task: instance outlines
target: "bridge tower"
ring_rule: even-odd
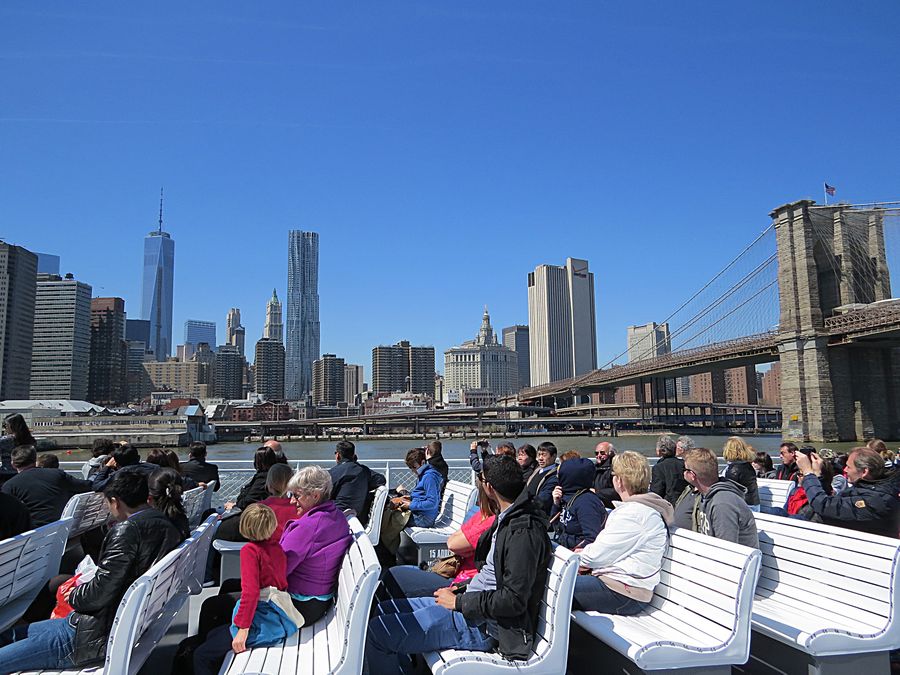
[[[883,218],[877,210],[861,211],[842,205],[815,207],[813,201],[803,200],[780,206],[771,212],[776,232],[780,302],[780,329],[781,392],[784,438],[815,441],[862,440],[873,437],[896,438],[900,433],[896,402],[900,400],[900,349],[870,343],[830,344],[825,322],[839,306],[857,303],[868,303],[891,297],[890,279],[885,252]]]

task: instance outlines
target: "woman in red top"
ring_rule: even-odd
[[[394,599],[431,596],[436,590],[452,583],[465,583],[475,575],[476,571],[474,559],[475,551],[480,536],[491,528],[494,523],[496,515],[496,507],[488,498],[484,489],[480,474],[476,474],[476,483],[479,490],[475,508],[459,530],[448,537],[447,546],[449,550],[462,558],[457,575],[452,579],[409,565],[391,567],[385,575],[379,590],[379,601]]]

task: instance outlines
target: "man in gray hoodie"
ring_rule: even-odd
[[[694,531],[753,548],[759,548],[759,542],[755,519],[744,498],[745,488],[731,480],[719,479],[717,458],[711,450],[703,448],[694,448],[684,454],[685,469],[684,475],[689,484],[699,492],[699,496],[694,505],[692,522]]]

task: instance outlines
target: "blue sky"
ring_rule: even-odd
[[[293,228],[320,232],[321,348],[370,368],[371,346],[407,339],[442,350],[476,334],[483,305],[488,304],[495,327],[527,322],[526,274],[539,263],[562,264],[567,256],[588,258],[595,276],[600,363],[623,349],[626,325],[663,318],[768,225],[771,208],[805,196],[822,201],[822,180],[838,186],[838,198],[854,201],[900,200],[899,3],[752,2],[748,3],[451,2],[305,3],[37,3],[6,0],[0,11],[0,237],[36,250],[62,255],[62,269],[93,285],[95,295],[121,295],[132,318],[139,315],[142,238],[156,223],[159,187],[166,188],[166,228],[176,239],[174,342],[180,342],[185,318],[215,319],[222,341],[227,308],[241,307],[249,343],[261,335],[265,304],[274,286],[285,296],[287,231]]]

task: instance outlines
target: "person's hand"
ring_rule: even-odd
[[[801,452],[796,452],[795,459],[796,463],[801,475],[805,475],[813,473],[812,465],[810,457]]]
[[[557,485],[553,490],[552,495],[554,503],[557,505],[561,504],[563,493],[562,487]]]
[[[229,501],[224,504],[224,510],[226,511],[230,510],[235,507],[235,502],[231,501]]]
[[[449,610],[455,610],[456,602],[456,595],[451,587],[443,587],[445,588],[440,588],[433,593],[437,604]]]
[[[204,488],[204,490],[207,486],[207,483],[203,482],[198,482],[198,486]]]
[[[824,461],[817,453],[812,453],[810,457],[812,466],[812,469],[816,476],[821,476],[823,467]]]
[[[117,464],[115,458],[110,458],[106,461],[105,465],[106,467],[115,469],[116,467],[117,469]]]
[[[232,649],[237,655],[247,650],[246,641],[249,633],[249,629],[242,628],[238,630],[236,635],[232,642]]]

